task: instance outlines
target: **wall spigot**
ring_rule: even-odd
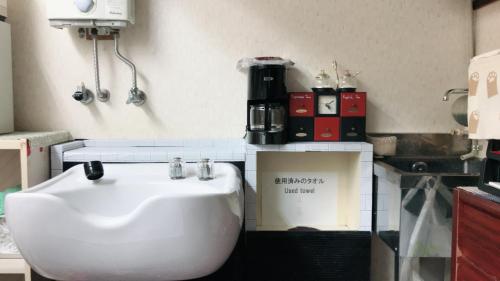
[[[137,88],[132,88],[129,92],[128,98],[126,104],[133,104],[137,106],[140,106],[144,104],[146,99],[146,95],[142,91]]]
[[[447,101],[449,100],[449,96],[453,94],[468,94],[468,89],[463,89],[459,88],[461,89],[451,89],[447,91],[444,95],[442,99],[442,101]]]
[[[82,82],[80,86],[78,86],[76,91],[75,92],[72,96],[75,100],[83,104],[89,104],[94,100],[93,93],[85,87],[84,83]]]
[[[120,53],[119,48],[119,31],[114,31],[113,34],[115,45],[115,53],[116,57],[126,64],[126,65],[130,67],[132,74],[132,87],[128,94],[127,104],[133,104],[137,106],[140,106],[144,104],[146,99],[146,94],[137,88],[137,75],[136,66],[130,60],[126,58]]]
[[[479,142],[479,141],[474,139],[472,141],[472,145],[471,150],[470,152],[464,155],[461,155],[460,158],[463,161],[473,158],[475,158],[479,157],[480,152],[482,151],[483,147]]]

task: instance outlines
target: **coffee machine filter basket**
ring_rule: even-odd
[[[283,59],[279,57],[257,57],[255,58],[243,58],[238,61],[237,65],[237,69],[240,71],[245,71],[249,69],[250,67],[258,65],[264,66],[267,65],[282,65],[288,68],[292,66],[296,63],[288,59]]]

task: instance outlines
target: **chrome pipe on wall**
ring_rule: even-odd
[[[91,34],[92,32],[93,48],[93,60],[95,77],[96,95],[98,100],[102,102],[106,102],[110,99],[109,98],[110,95],[108,90],[103,90],[101,89],[100,80],[99,65],[98,46],[98,33],[97,29],[92,29]]]
[[[132,74],[132,87],[129,92],[127,102],[127,104],[133,104],[137,106],[141,106],[145,103],[146,97],[145,93],[138,89],[137,84],[137,73],[135,64],[121,54],[119,50],[119,32],[115,31],[113,34],[115,45],[115,55],[123,62],[131,68]]]

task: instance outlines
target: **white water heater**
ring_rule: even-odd
[[[72,27],[103,27],[122,28],[135,23],[135,0],[47,0],[47,13],[50,25],[57,28]]]

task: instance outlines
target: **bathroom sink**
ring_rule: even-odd
[[[232,164],[220,164],[214,165],[215,179],[210,181],[199,181],[195,174],[196,164],[186,164],[187,178],[180,180],[171,180],[168,175],[169,164],[104,164],[104,177],[95,181],[87,180],[82,165],[73,167],[61,175],[26,191],[8,196],[6,200],[6,213],[8,225],[23,257],[39,273],[49,279],[79,281],[149,281],[186,280],[206,276],[218,270],[226,261],[236,245],[243,221],[243,194],[240,173]]]

